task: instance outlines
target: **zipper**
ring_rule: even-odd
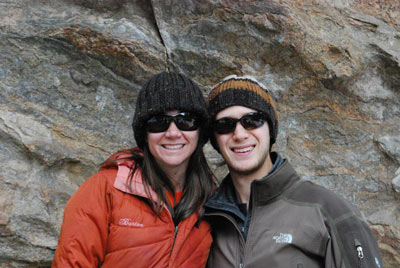
[[[358,263],[358,267],[361,268],[363,263],[364,255],[362,246],[359,240],[357,239],[355,239],[355,247],[357,251]]]
[[[175,243],[178,232],[178,226],[175,226],[173,241],[170,253],[170,257],[172,254],[172,253]]]
[[[254,185],[255,184],[251,184],[251,200],[249,200],[249,207],[252,206],[251,213],[251,218],[250,223],[248,227],[247,238],[248,238],[253,228],[254,224],[254,218],[256,207],[255,205],[254,207],[255,202]],[[247,243],[244,239],[243,235],[240,236],[243,238],[244,244],[244,252],[242,257],[241,255],[241,263],[246,255],[246,251],[247,253],[249,251],[248,247],[250,247],[249,243]],[[244,267],[243,263],[242,262],[240,268],[242,268]],[[243,233],[244,235],[244,230],[245,226],[243,226]]]
[[[239,235],[240,240],[241,244],[242,242],[245,246],[246,244],[244,240],[243,234],[241,232],[240,228],[236,225],[234,220],[228,215],[222,212],[216,212],[212,213],[208,213],[203,216],[218,216],[222,217],[226,219],[233,224],[234,228],[236,229]],[[243,258],[242,254],[240,254],[239,259],[239,268],[243,268],[244,266],[243,262],[242,264]],[[244,249],[245,251],[245,247],[244,245]]]

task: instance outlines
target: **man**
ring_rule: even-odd
[[[289,163],[270,149],[277,139],[279,119],[275,103],[264,86],[252,78],[231,76],[226,78],[211,91],[208,99],[212,128],[211,142],[215,149],[223,156],[230,172],[222,182],[218,191],[205,205],[205,215],[211,224],[214,240],[208,262],[208,267],[216,268],[235,267],[264,267],[301,268],[334,267],[348,268],[363,267],[383,267],[376,241],[367,223],[359,211],[345,199],[324,188],[307,181],[301,180]]]

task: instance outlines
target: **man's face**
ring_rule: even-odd
[[[220,152],[225,160],[231,172],[231,173],[239,175],[250,175],[254,176],[254,179],[258,179],[266,175],[272,166],[271,160],[269,155],[270,139],[268,123],[266,122],[261,126],[257,128],[247,130],[242,126],[240,122],[236,122],[236,127],[234,131],[226,134],[221,134],[215,133]],[[216,115],[216,120],[227,117],[230,118],[240,118],[243,116],[257,111],[243,106],[232,106],[223,110]]]

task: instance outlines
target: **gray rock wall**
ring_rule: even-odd
[[[316,182],[338,193],[357,205],[365,215],[378,240],[386,267],[400,267],[400,133],[400,1],[360,0],[325,1],[321,0],[220,1],[140,0],[86,0],[0,0],[0,267],[49,267],[57,244],[65,203],[84,180],[98,169],[99,165],[113,152],[135,145],[130,125],[138,89],[153,74],[166,69],[183,72],[198,82],[206,94],[214,84],[229,74],[252,75],[268,86],[279,102],[280,133],[274,149],[290,160],[302,177]],[[219,155],[207,144],[205,151],[210,163],[220,178],[227,172]]]

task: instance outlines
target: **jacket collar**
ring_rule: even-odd
[[[255,202],[255,206],[261,206],[266,204],[282,194],[294,184],[301,180],[289,162],[285,159],[281,165],[273,172],[265,177],[259,180],[253,180],[251,187],[251,191],[254,196],[253,199]]]
[[[230,174],[228,174],[223,180],[220,185],[217,192],[206,202],[204,206],[207,212],[208,208],[214,209],[218,209],[226,211],[231,213],[240,218],[244,221],[244,215],[240,210],[237,205],[237,199],[235,190]]]
[[[251,194],[254,202],[254,206],[264,205],[281,194],[298,180],[300,180],[293,168],[285,158],[283,161],[277,153],[271,153],[274,155],[270,155],[275,159],[273,170],[268,175],[258,180],[254,180],[251,185]],[[226,210],[236,214],[236,194],[230,174],[228,174],[222,182],[217,192],[206,202],[205,207]],[[274,166],[276,162],[277,166]]]
[[[131,174],[132,167],[134,163],[131,161],[122,161],[117,163],[118,167],[118,172],[114,183],[114,187],[119,190],[123,192],[143,197],[147,198],[151,197],[156,203],[158,199],[157,195],[150,187],[149,191],[150,197],[145,190],[145,187],[142,178],[142,173],[140,168],[137,168],[134,174],[133,174],[131,182],[129,184],[129,177]]]

